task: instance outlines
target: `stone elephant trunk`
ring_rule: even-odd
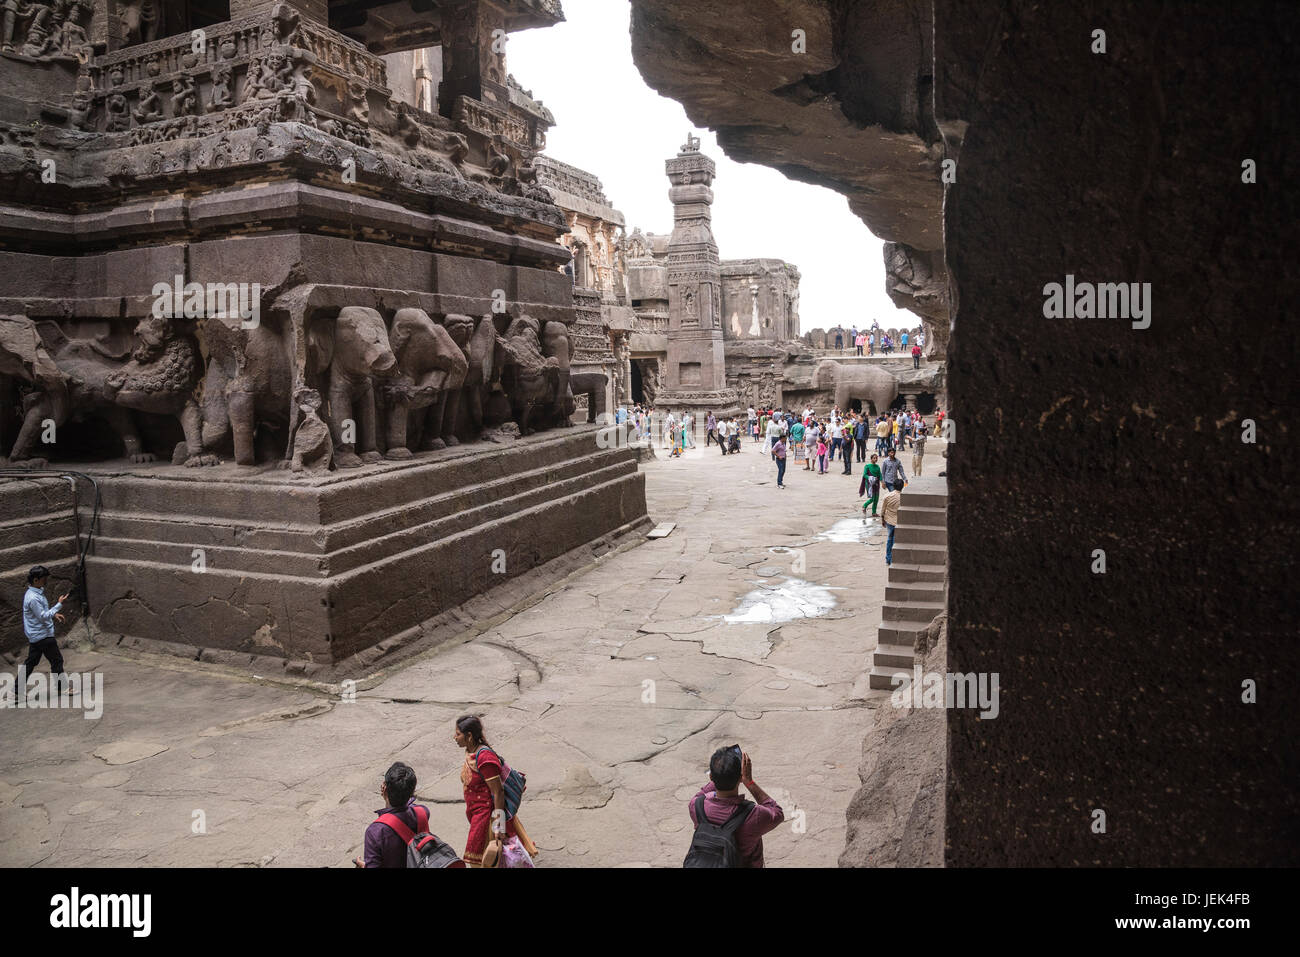
[[[379,461],[376,395],[376,382],[391,377],[397,369],[397,360],[392,350],[384,320],[376,309],[351,306],[342,308],[334,321],[315,319],[308,333],[309,371],[322,381],[329,408],[328,420],[335,447],[335,465],[340,468],[352,468]]]
[[[410,440],[418,441],[422,450],[435,450],[458,444],[454,432],[459,397],[469,370],[469,360],[446,328],[434,322],[423,309],[403,308],[396,311],[389,334],[389,341],[397,361],[395,374],[383,387],[387,446],[386,457],[390,459],[411,459]]]

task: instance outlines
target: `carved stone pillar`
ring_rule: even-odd
[[[914,412],[918,411],[917,404],[918,393],[914,392],[903,393],[905,401],[905,407],[907,411]]]
[[[443,74],[438,96],[440,114],[451,117],[457,98],[461,96],[505,106],[509,101],[506,79],[505,45],[506,41],[504,13],[488,0],[455,0],[443,10],[442,29]]]

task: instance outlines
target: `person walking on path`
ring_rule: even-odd
[[[861,357],[864,355],[864,347],[866,343],[866,334],[863,332],[859,332],[856,337],[855,341],[856,351],[856,356]]]
[[[911,354],[914,364],[914,369],[919,369],[920,360],[922,353],[920,343],[912,345]]]
[[[27,576],[27,588],[22,602],[24,631],[28,644],[28,653],[25,663],[20,671],[20,683],[25,691],[27,678],[38,666],[43,656],[49,663],[53,684],[61,693],[64,671],[64,661],[55,637],[54,622],[64,623],[65,618],[58,612],[70,594],[63,594],[51,608],[43,591],[49,579],[49,570],[40,564],[30,569]]]
[[[470,827],[463,859],[469,867],[483,867],[484,853],[490,840],[505,841],[512,837],[518,837],[525,850],[535,858],[538,851],[524,829],[517,815],[509,817],[503,780],[510,774],[508,767],[487,741],[480,718],[466,715],[457,720],[453,737],[457,745],[464,749],[465,755],[460,775],[466,807],[466,816]]]
[[[706,418],[706,428],[707,432],[706,445],[706,449],[715,441],[717,429],[717,422],[711,410],[708,410]]]
[[[905,351],[908,347],[909,337],[908,333],[905,331],[900,334],[900,348]]]
[[[882,473],[877,463],[877,456],[873,454],[870,458],[870,462],[864,467],[862,482],[858,494],[866,496],[863,503],[864,519],[867,508],[870,504],[872,518],[876,516],[881,487]]]
[[[920,433],[914,438],[913,449],[913,456],[912,463],[914,475],[918,476],[922,475],[923,458],[926,441],[926,434]]]
[[[892,565],[892,549],[894,544],[896,528],[899,520],[899,511],[901,496],[899,489],[886,482],[887,491],[881,503],[881,519],[888,531],[885,554],[885,561],[887,566]]]
[[[824,435],[819,435],[817,442],[817,457],[819,474],[826,475],[826,463],[827,447]]]
[[[787,447],[785,437],[778,435],[775,440],[772,446],[772,454],[777,466],[777,484],[778,488],[785,488],[784,482],[784,478],[787,462]]]
[[[887,489],[892,487],[901,490],[906,482],[906,477],[903,470],[902,462],[897,459],[895,449],[890,449],[882,465],[882,481]]]

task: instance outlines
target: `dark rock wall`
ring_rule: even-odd
[[[1242,865],[1299,861],[1296,747],[1290,700],[1296,665],[1296,456],[1290,434],[1297,415],[1295,295],[1296,170],[1286,125],[1300,112],[1292,65],[1298,23],[1294,4],[939,3],[935,14],[939,117],[968,123],[946,209],[946,249],[957,296],[947,381],[959,433],[949,459],[950,669],[1001,672],[1002,716],[983,722],[972,712],[951,713],[946,860],[953,865]],[[1151,328],[1139,331],[1121,319],[1044,319],[1042,286],[1068,274],[1094,282],[1151,282]],[[1259,704],[1241,703],[1244,679],[1258,682]],[[1092,30],[1106,30],[1107,54],[1090,53]],[[1106,550],[1106,574],[1090,572],[1095,547]],[[1241,182],[1246,157],[1259,166],[1256,185]],[[1257,444],[1241,442],[1246,418],[1258,424]],[[1105,835],[1091,830],[1094,808],[1108,815]]]

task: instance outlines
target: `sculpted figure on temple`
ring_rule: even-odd
[[[376,310],[366,307],[344,307],[334,321],[315,321],[308,334],[309,368],[324,381],[329,408],[328,419],[335,446],[335,462],[338,468],[353,468],[383,458],[377,450],[377,415],[375,395],[376,380],[386,378],[395,372],[396,364],[382,316]]]
[[[538,320],[522,314],[509,325],[501,344],[505,354],[501,372],[502,387],[510,401],[513,414],[522,435],[531,434],[533,430],[530,426],[534,413],[540,412],[545,416],[557,389],[560,373],[558,361],[543,354]]]
[[[329,428],[320,417],[319,412],[322,402],[319,392],[314,389],[300,388],[295,392],[294,400],[299,409],[299,417],[291,441],[292,456],[287,464],[295,472],[323,473],[329,471],[332,459],[333,443]]]
[[[417,441],[421,450],[437,450],[456,443],[454,436],[444,439],[444,430],[449,434],[454,427],[455,409],[450,422],[445,422],[444,415],[450,394],[460,395],[468,369],[467,358],[446,329],[435,323],[423,309],[403,308],[396,311],[389,334],[389,341],[397,363],[395,375],[383,383],[382,390],[386,419],[387,459],[404,459],[412,457],[408,442]]]
[[[553,425],[562,426],[570,424],[569,419],[576,407],[575,399],[570,390],[570,355],[571,351],[567,325],[557,321],[548,321],[543,328],[542,339],[543,355],[555,361],[557,371],[553,391],[549,399],[549,411]]]
[[[59,28],[55,18],[54,8],[50,5],[38,2],[32,2],[18,8],[18,16],[26,20],[26,37],[21,49],[22,54],[31,57],[40,57],[57,49]]]
[[[115,90],[106,96],[106,131],[111,132],[125,131],[129,128],[130,122],[126,98],[121,92]]]
[[[481,440],[488,439],[484,429],[485,409],[492,393],[499,386],[500,370],[503,353],[499,343],[492,316],[482,317],[477,324],[470,317],[461,315],[448,315],[445,320],[445,328],[467,359],[467,373],[459,395],[450,395],[444,414],[443,439],[449,445],[456,444],[452,434],[461,404],[465,406],[471,431]]]
[[[283,3],[279,3],[272,10],[272,21],[274,33],[274,42],[281,44],[291,44],[297,39],[300,22],[300,15],[297,10]]]
[[[259,457],[259,446],[263,460],[283,460],[287,454],[292,377],[287,351],[280,334],[266,317],[252,329],[245,329],[238,318],[225,319],[213,317],[202,320],[200,330],[210,353],[203,391],[203,446],[207,451],[225,453],[232,445],[235,462],[244,466],[253,466]]]
[[[512,165],[512,161],[509,155],[503,148],[500,135],[496,135],[488,145],[488,171],[493,177],[500,178],[505,177]]]
[[[173,94],[171,98],[172,112],[174,117],[193,115],[198,113],[197,92],[194,81],[190,76],[182,76],[173,81]]]
[[[303,58],[295,62],[295,69],[291,80],[294,97],[308,104],[314,104],[316,100],[316,94],[312,78],[312,64]]]
[[[118,14],[125,40],[125,45],[132,45],[157,39],[159,22],[158,9],[155,0],[118,0]]]
[[[353,122],[364,126],[369,123],[368,87],[358,79],[351,79],[348,88],[349,101],[347,118]]]
[[[48,335],[53,344],[47,352],[38,333],[34,352],[22,352],[2,365],[30,367],[33,389],[24,403],[24,422],[10,457],[27,460],[48,419],[57,428],[70,419],[93,415],[103,416],[123,441],[126,456],[134,463],[152,462],[156,457],[144,449],[129,410],[174,416],[179,422],[185,435],[184,447],[189,465],[212,464],[215,459],[202,453],[199,410],[194,393],[201,376],[202,362],[197,339],[190,333],[181,331],[171,320],[149,316],[136,323],[135,335],[139,343],[124,364],[110,348],[95,340],[70,340],[51,322]],[[31,336],[20,327],[30,320],[9,318],[6,323],[7,333],[0,345],[6,353],[15,342],[31,345]]]
[[[163,118],[160,99],[156,91],[147,83],[139,88],[139,100],[136,108],[130,113],[136,122],[141,125],[156,121]]]
[[[234,100],[231,87],[231,70],[229,66],[219,65],[212,70],[212,86],[207,107],[208,112],[224,110],[234,105]]]
[[[84,91],[78,91],[73,94],[72,104],[69,110],[69,119],[72,126],[80,130],[87,130],[90,126],[89,118],[92,110],[92,105],[90,94]]]

